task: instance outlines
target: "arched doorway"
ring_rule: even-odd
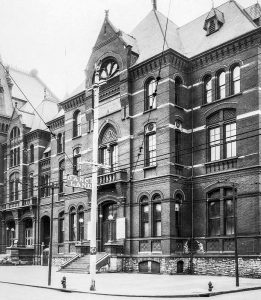
[[[6,222],[6,247],[9,247],[13,245],[14,244],[15,234],[15,222],[14,220],[10,220]]]
[[[46,216],[43,216],[41,220],[41,241],[44,245],[44,249],[49,247],[50,239],[50,217]]]
[[[116,223],[117,211],[117,207],[116,203],[112,202],[106,202],[100,206],[99,223],[99,237],[101,242],[100,251],[105,251],[105,249],[104,245],[109,242],[115,241],[116,239]]]

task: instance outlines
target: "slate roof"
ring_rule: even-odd
[[[34,70],[30,73],[18,70],[12,67],[10,67],[9,72],[10,70],[10,74],[15,81],[20,87],[28,99],[33,105],[35,107],[37,107],[43,99],[44,97],[44,90],[46,87],[46,91],[47,95],[51,96],[53,100],[57,103],[60,101],[57,98],[52,92],[38,77],[36,72]],[[12,97],[20,99],[26,101],[26,99],[24,96],[15,84],[14,83],[12,90]],[[24,104],[27,106],[22,109],[32,112],[33,110],[31,106],[27,104]]]
[[[206,32],[203,28],[206,19],[213,10],[184,25],[179,27],[169,19],[165,49],[171,48],[189,58],[190,58],[244,34],[251,31],[257,27],[255,25],[240,6],[235,1],[231,0],[216,8],[214,12],[218,12],[218,16],[224,20],[223,26],[215,33],[207,36]],[[155,55],[159,54],[162,50],[165,29],[167,18],[158,11],[152,10],[134,29],[131,34],[136,40],[140,55],[136,63],[137,64]]]

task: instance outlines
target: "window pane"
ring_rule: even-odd
[[[218,98],[220,99],[225,97],[225,72],[221,72],[218,77]]]
[[[213,201],[208,203],[208,232],[210,236],[220,235],[220,201]]]
[[[210,129],[210,160],[212,161],[221,159],[220,158],[220,127],[218,127],[216,128]]]
[[[211,77],[209,77],[205,79],[204,86],[205,101],[208,103],[212,102],[212,82]]]
[[[225,126],[226,142],[226,156],[227,158],[231,157],[236,156],[236,123],[230,123],[232,124],[228,124]]]
[[[241,67],[237,66],[232,70],[232,94],[235,94],[240,92],[240,68]]]

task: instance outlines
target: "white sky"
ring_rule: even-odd
[[[152,7],[151,0],[0,0],[0,54],[5,64],[9,64],[22,70],[29,71],[37,68],[40,77],[55,94],[62,100],[67,92],[72,92],[84,79],[84,71],[104,18],[104,9],[110,9],[109,16],[112,23],[117,27],[128,33],[148,14]],[[170,19],[178,25],[182,25],[207,12],[212,6],[212,0],[171,0]],[[167,16],[168,12],[169,0],[158,0],[158,10]],[[243,7],[251,6],[257,0],[237,0]],[[215,0],[215,7],[227,1],[225,0]]]

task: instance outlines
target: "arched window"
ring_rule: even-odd
[[[233,188],[226,187],[224,188],[219,188],[212,191],[208,193],[207,197],[208,205],[208,236],[230,235],[234,235],[234,222],[233,199]],[[236,193],[235,189],[234,191],[235,195]],[[224,224],[224,226],[221,225]]]
[[[154,78],[150,78],[152,79],[148,80],[145,86],[145,105],[144,109],[145,111],[150,110],[156,108],[156,82]]]
[[[153,236],[157,237],[160,236],[161,236],[161,196],[157,193],[158,194],[154,194],[152,198],[153,219]]]
[[[65,165],[64,160],[63,160],[59,162],[59,193],[63,193],[64,189],[63,185],[64,183],[64,175]]]
[[[181,105],[181,99],[182,93],[181,95],[182,87],[182,79],[180,77],[176,77],[175,80],[175,104],[177,105]]]
[[[80,147],[78,147],[73,150],[73,174],[79,176],[80,176],[81,170],[81,160]]]
[[[204,82],[204,103],[211,103],[212,101],[212,77],[210,75],[206,75],[208,76],[205,76],[204,80],[203,84]]]
[[[240,69],[239,65],[236,65],[231,68],[231,94],[233,95],[239,93],[240,93]]]
[[[76,211],[75,207],[73,207],[70,209],[69,216],[69,220],[70,228],[69,235],[70,241],[75,241],[76,239],[76,226],[77,228],[76,221]]]
[[[81,114],[79,110],[78,110],[74,112],[73,117],[73,137],[77,137],[81,135]]]
[[[156,123],[150,123],[145,126],[145,167],[151,166],[155,166],[156,164]]]
[[[34,161],[34,146],[32,143],[30,146],[30,163],[33,163]]]
[[[16,126],[14,127],[13,128],[10,134],[10,138],[13,139],[18,138],[20,135],[20,129]]]
[[[64,150],[64,134],[60,133],[57,135],[57,153],[62,153]]]
[[[9,193],[10,201],[14,201],[19,199],[19,173],[14,173],[10,176],[9,183]]]
[[[65,233],[64,226],[64,212],[60,212],[58,216],[58,242],[60,243],[64,243],[64,231]]]
[[[226,94],[226,90],[225,92],[226,86],[226,81],[225,79],[226,75],[225,71],[222,71],[218,73],[217,78],[217,99],[220,99],[225,98]]]
[[[10,150],[10,167],[14,166],[14,151],[12,150]]]
[[[149,232],[149,206],[148,197],[146,196],[142,196],[142,197],[140,200],[140,207],[141,213],[140,215],[141,227],[140,229],[141,237],[149,237],[150,233]]]
[[[104,165],[105,166],[103,170],[103,172],[113,172],[117,170],[118,168],[118,145],[117,140],[118,140],[116,131],[114,127],[110,125],[103,131],[103,132],[100,139],[99,146],[99,154],[100,163]]]
[[[83,206],[80,206],[78,209],[78,236],[77,240],[78,240],[82,241],[84,238],[84,210]]]
[[[100,80],[107,80],[113,77],[118,75],[119,73],[119,67],[116,61],[112,59],[107,59],[102,63],[100,71]]]
[[[50,174],[48,173],[46,173],[41,175],[41,197],[48,197],[50,194]]]
[[[226,158],[230,158],[236,156],[236,111],[233,109],[225,109],[217,112],[213,114],[207,119],[208,130],[209,148],[208,146],[209,154],[209,160],[212,161],[218,160]]]

